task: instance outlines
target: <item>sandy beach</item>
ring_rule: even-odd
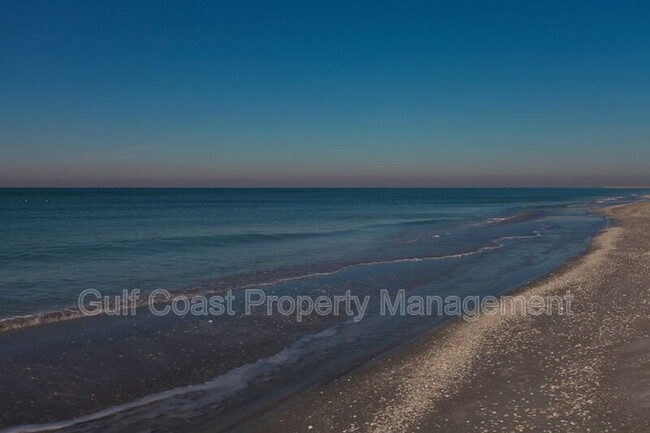
[[[413,431],[480,432],[503,431],[648,432],[650,426],[650,202],[608,208],[604,211],[611,221],[610,227],[593,239],[587,254],[571,262],[553,274],[519,291],[517,296],[564,294],[570,291],[574,298],[574,314],[559,316],[504,315],[484,316],[473,322],[455,321],[388,357],[378,359],[330,384],[317,388],[286,403],[272,415],[253,426],[252,430],[259,432],[329,431],[334,432],[408,432]]]

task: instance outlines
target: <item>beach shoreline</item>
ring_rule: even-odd
[[[247,330],[233,322],[231,332],[218,332],[203,318],[186,318],[182,326],[171,318],[150,318],[139,316],[116,321],[104,316],[79,319],[93,325],[80,328],[73,321],[65,321],[1,333],[4,342],[18,350],[0,372],[18,392],[4,396],[3,401],[7,404],[0,418],[19,420],[40,413],[35,421],[50,420],[54,423],[34,426],[37,432],[56,425],[69,425],[59,431],[83,431],[90,427],[85,419],[98,419],[103,431],[131,431],[136,427],[146,428],[146,411],[121,414],[123,406],[137,408],[141,403],[133,397],[144,394],[143,402],[170,394],[190,392],[204,378],[221,380],[223,372],[238,374],[238,366],[253,366],[259,359],[271,361],[305,330],[294,323],[272,323],[262,335],[256,336],[256,351],[240,357],[226,356],[236,352],[238,341],[247,338]],[[258,386],[270,396],[253,393],[248,401],[237,397],[203,409],[186,411],[187,415],[177,416],[173,413],[160,425],[171,432],[177,427],[197,432],[234,431],[411,431],[424,428],[466,431],[467,415],[448,417],[442,424],[439,409],[447,403],[454,412],[466,379],[481,374],[477,365],[497,355],[485,351],[486,342],[497,348],[507,346],[510,332],[502,332],[503,324],[496,315],[492,321],[479,320],[472,322],[453,320],[424,333],[415,333],[398,346],[351,366],[345,366],[328,377],[314,371],[308,385],[296,385],[312,373],[305,369],[287,372],[297,381],[290,393],[279,395],[273,381]],[[583,262],[610,250],[624,231],[620,224],[604,231],[594,238],[584,254],[568,261],[555,271],[534,282],[504,293],[508,295],[550,294],[548,286],[559,287],[558,278],[564,278]],[[62,380],[45,384],[33,379],[53,375],[85,379],[61,394]],[[47,348],[36,350],[25,335],[49,340],[56,356],[67,362],[42,359],[44,365],[38,365],[40,357],[53,356]],[[82,409],[70,412],[62,395],[71,400],[86,395],[93,396]],[[611,219],[617,219],[617,211],[648,205],[645,203],[603,209]],[[94,380],[70,370],[66,365],[98,373]],[[100,363],[99,371],[91,359],[111,359],[119,352],[117,362]],[[105,378],[120,378],[112,387],[104,387]],[[25,400],[35,393],[43,394],[28,405]],[[470,406],[483,398],[467,395]],[[461,419],[465,424],[448,426],[449,420]],[[140,361],[145,352],[147,363],[134,365],[134,359]],[[98,385],[106,388],[104,394],[95,394]],[[21,365],[21,358],[29,361],[31,369]],[[230,345],[233,350],[223,352],[223,344]],[[219,345],[205,343],[217,337]],[[70,358],[69,350],[83,358]],[[109,404],[117,396],[118,406]],[[55,394],[49,395],[42,389],[50,389]],[[478,424],[486,419],[468,420]],[[314,322],[313,332],[320,330]],[[154,371],[150,365],[160,365]],[[410,402],[406,406],[397,400]],[[120,416],[106,416],[104,412]],[[277,338],[281,328],[282,339]],[[502,339],[492,341],[495,335]],[[25,425],[13,422],[7,425]]]
[[[475,322],[453,321],[387,356],[382,357],[327,385],[313,389],[246,429],[253,432],[320,431],[359,432],[458,431],[647,431],[650,427],[650,336],[650,265],[650,202],[644,202],[606,208],[602,212],[614,223],[594,238],[585,254],[570,261],[553,273],[514,292],[519,296],[565,293],[569,289],[575,297],[576,313],[571,316],[551,317],[547,316],[483,317]]]

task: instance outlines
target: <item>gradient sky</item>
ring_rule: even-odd
[[[0,186],[489,186],[650,184],[650,3],[646,1],[431,1],[427,2],[367,1],[60,1],[0,1]]]

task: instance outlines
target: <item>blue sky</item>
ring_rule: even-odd
[[[20,1],[0,1],[0,186],[486,186],[650,184],[650,4],[646,1],[451,1],[447,2],[331,1],[104,1]]]

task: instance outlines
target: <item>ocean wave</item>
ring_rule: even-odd
[[[127,239],[102,242],[71,245],[53,245],[39,251],[24,252],[20,253],[13,252],[4,256],[0,255],[0,260],[7,260],[12,262],[21,261],[61,259],[71,256],[86,256],[98,253],[102,255],[122,253],[129,251],[137,251],[141,253],[156,251],[163,251],[172,248],[176,250],[204,248],[225,247],[237,245],[300,240],[337,235],[344,235],[354,233],[355,229],[307,232],[283,232],[265,233],[261,232],[209,235],[156,237],[145,239]]]
[[[472,226],[477,227],[494,226],[531,219],[539,213],[530,211],[528,212],[522,212],[517,214],[501,217],[490,217],[483,221],[472,224]]]
[[[530,239],[543,236],[540,230],[536,230],[530,235],[519,235],[503,236],[489,241],[488,245],[469,251],[440,255],[401,258],[352,263],[329,270],[308,273],[284,277],[261,282],[256,282],[240,285],[233,284],[232,286],[215,289],[207,288],[192,288],[174,293],[172,298],[163,302],[171,302],[175,297],[186,296],[190,297],[221,293],[229,289],[236,290],[255,288],[271,287],[280,284],[312,278],[331,276],[356,268],[381,265],[385,265],[455,259],[473,256],[504,247],[503,241],[519,239]],[[69,307],[63,309],[5,318],[0,321],[0,332],[34,326],[88,317],[77,308]],[[146,306],[146,301],[142,300],[138,307]]]
[[[113,254],[122,254],[128,252],[138,252],[139,254],[154,253],[158,251],[167,251],[171,249],[175,251],[192,250],[199,248],[220,248],[240,245],[295,241],[337,236],[348,235],[382,227],[421,226],[439,223],[439,219],[427,219],[399,221],[364,225],[345,229],[316,231],[276,232],[259,232],[178,236],[156,237],[141,239],[116,239],[103,242],[81,243],[65,245],[49,245],[45,248],[0,253],[0,260],[12,263],[30,261],[51,261],[64,260],[70,257],[92,257],[96,255],[103,257]]]
[[[596,201],[596,203],[600,204],[612,202],[621,200],[627,197],[623,196],[615,196],[617,197],[612,197],[606,198],[599,200]]]

